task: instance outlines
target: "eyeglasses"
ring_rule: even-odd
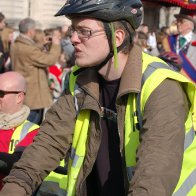
[[[98,32],[103,32],[104,30],[105,29],[96,30],[84,29],[86,28],[74,29],[73,27],[71,28],[70,29],[70,33],[71,37],[74,33],[75,32],[76,32],[79,39],[90,39],[88,38],[92,37],[92,35]]]
[[[5,95],[10,94],[18,94],[22,92],[25,94],[25,92],[21,91],[8,91],[0,90],[0,98],[3,98]]]

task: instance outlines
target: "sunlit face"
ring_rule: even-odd
[[[190,21],[186,19],[182,18],[178,18],[177,20],[177,24],[178,32],[183,35],[185,35],[191,31],[193,30],[193,22]]]
[[[0,112],[6,113],[7,114],[11,114],[15,113],[18,106],[17,105],[19,97],[18,99],[18,97],[21,92],[17,93],[14,93],[6,94],[2,97],[0,97]],[[12,87],[14,86],[10,87],[12,86],[5,81],[2,81],[0,78],[0,90],[7,91],[18,91]]]
[[[0,30],[2,30],[5,26],[5,20],[4,18],[1,22],[0,20]]]
[[[94,19],[84,18],[82,19],[78,18],[74,18],[72,21],[72,30],[71,41],[75,49],[75,64],[76,64],[81,67],[91,67],[97,65],[102,62],[106,58],[109,53],[109,46],[107,38],[103,25],[101,25],[101,23]]]

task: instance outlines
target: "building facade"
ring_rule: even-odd
[[[70,25],[70,20],[63,16],[55,17],[54,18],[54,14],[65,4],[65,0],[0,0],[0,12],[3,12],[7,19],[8,24],[17,28],[18,26],[18,22],[22,19],[26,17],[30,17],[37,21],[38,27],[43,28],[41,29],[47,28],[51,28],[59,26],[66,24]],[[173,15],[179,11],[179,9],[174,7],[166,8],[161,5],[152,3],[153,2],[144,1],[144,14],[143,23],[148,24],[151,30],[153,30],[163,26],[169,25],[174,20]]]
[[[18,26],[18,22],[22,19],[27,17],[31,17],[32,18],[37,22],[38,26],[39,27],[43,29],[46,28],[51,28],[59,26],[66,24],[70,24],[70,21],[66,18],[64,16],[54,17],[54,14],[64,5],[65,1],[66,0],[0,0],[0,12],[1,12],[6,16],[7,22],[10,25],[15,27],[16,29]]]

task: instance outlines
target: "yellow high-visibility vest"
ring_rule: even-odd
[[[192,196],[196,195],[196,159],[192,158],[196,156],[195,122],[196,102],[196,88],[195,84],[190,81],[179,73],[172,71],[168,65],[157,57],[153,57],[143,53],[143,68],[142,89],[140,95],[139,100],[140,104],[138,109],[142,116],[145,108],[145,104],[153,91],[167,78],[173,79],[179,81],[184,89],[189,100],[191,105],[187,119],[185,123],[185,132],[184,151],[183,160],[180,178],[176,187],[173,193],[173,196],[186,196],[184,195]],[[125,152],[127,171],[128,176],[130,181],[133,174],[134,169],[136,165],[136,151],[138,147],[139,143],[139,132],[135,126],[138,123],[137,118],[133,117],[136,110],[136,99],[139,98],[134,95],[129,95],[129,97],[126,109],[125,120]]]
[[[30,132],[34,130],[39,128],[39,125],[33,123],[27,120],[25,120],[21,125],[17,127],[12,135],[9,145],[9,149],[8,153],[10,154],[14,153],[15,148],[18,143]]]
[[[146,103],[151,94],[165,79],[170,78],[179,81],[183,87],[191,104],[191,106],[188,117],[185,124],[186,132],[184,147],[184,156],[180,178],[173,194],[175,196],[189,195],[190,196],[196,195],[196,159],[193,158],[196,154],[195,125],[193,120],[194,118],[193,113],[195,112],[196,92],[196,88],[194,84],[179,73],[173,71],[165,62],[158,58],[143,53],[143,66],[142,73],[143,73],[141,93],[139,95],[133,94],[129,94],[125,116],[125,155],[127,170],[128,179],[131,180],[136,163],[136,153],[139,143],[139,132],[136,125],[140,125],[142,128],[142,117]],[[86,152],[86,146],[90,117],[90,110],[84,110],[77,112],[79,113],[76,121],[73,139],[71,154],[68,165],[68,176],[64,178],[59,178],[59,183],[61,180],[61,187],[65,192],[65,196],[75,196],[75,191],[78,175],[83,163]],[[79,67],[75,66],[70,78],[69,83],[70,92],[74,95],[76,77],[72,74]],[[52,172],[53,176],[50,176],[50,181],[53,181],[58,174]],[[136,111],[140,114],[136,117]]]

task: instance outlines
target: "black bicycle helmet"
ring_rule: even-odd
[[[108,22],[123,20],[127,21],[133,28],[133,29],[137,29],[139,26],[141,22],[142,18],[142,12],[141,10],[142,4],[140,0],[67,0],[67,3],[57,12],[55,16],[65,15],[69,18],[71,18],[77,16],[85,16],[94,18]]]

